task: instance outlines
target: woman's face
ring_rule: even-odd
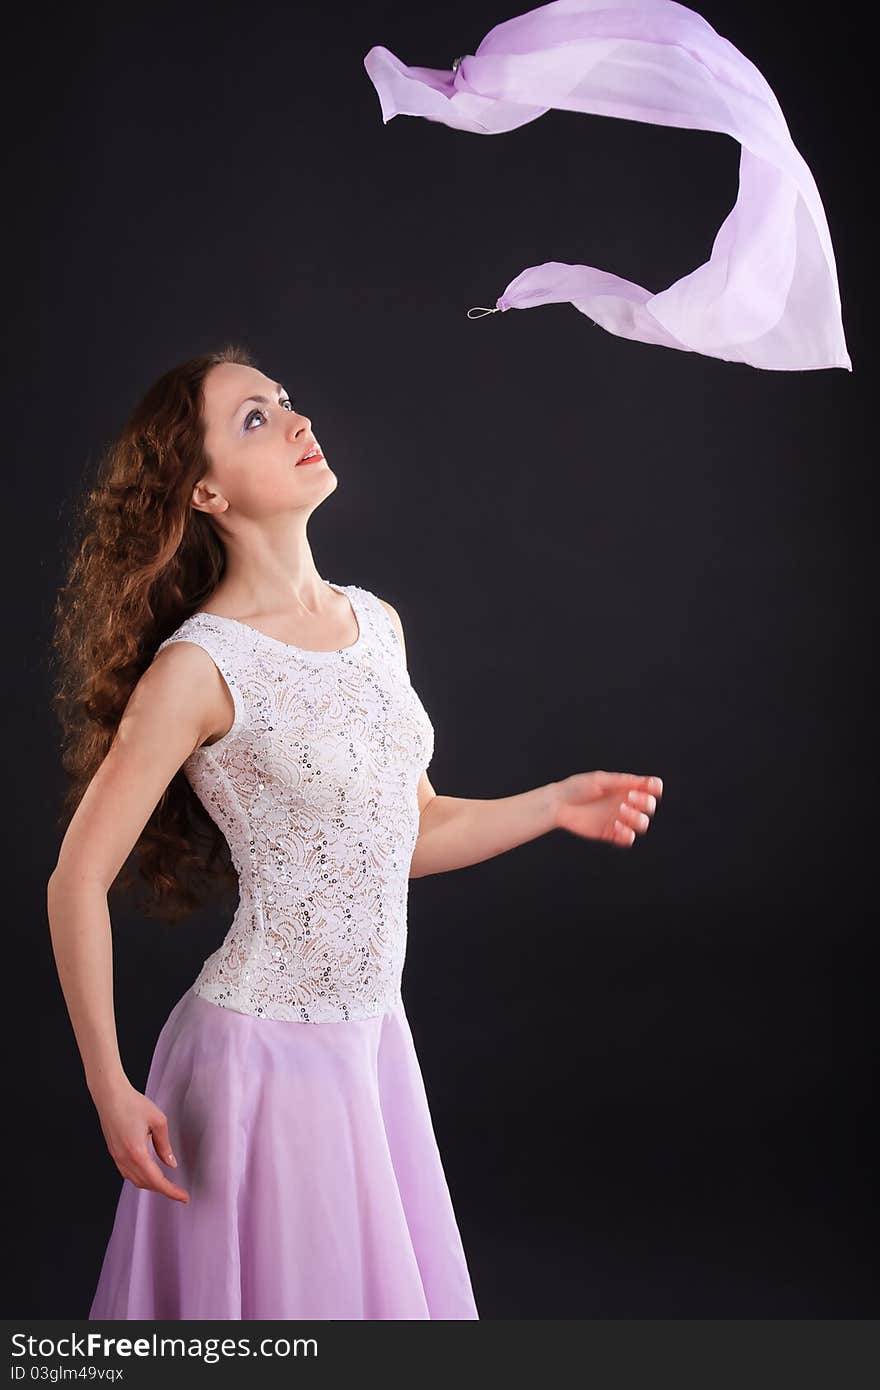
[[[255,520],[293,510],[311,510],[335,489],[338,480],[323,458],[307,463],[299,463],[314,441],[309,418],[297,412],[285,391],[255,368],[234,363],[221,363],[209,371],[204,382],[205,445],[209,466],[193,491],[193,506],[216,515],[227,512],[226,521],[235,513]]]

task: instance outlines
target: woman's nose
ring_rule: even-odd
[[[288,432],[291,437],[295,439],[302,433],[309,433],[311,429],[311,420],[307,417],[294,415],[288,428]]]

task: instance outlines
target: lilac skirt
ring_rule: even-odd
[[[219,1007],[189,989],[174,1007],[158,1038],[144,1092],[166,1113],[177,1168],[160,1167],[191,1196],[187,1205],[124,1180],[89,1319],[474,1319],[479,1317],[408,1021],[402,1006],[368,1020],[312,1024],[259,1018]]]

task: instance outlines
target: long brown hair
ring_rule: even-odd
[[[209,594],[225,571],[225,550],[208,516],[190,506],[193,488],[209,464],[205,452],[204,379],[214,366],[227,362],[255,366],[249,352],[230,344],[219,351],[194,356],[165,372],[149,389],[115,439],[105,449],[74,511],[65,580],[55,601],[52,651],[56,667],[52,704],[62,729],[61,761],[69,779],[58,824],[64,829],[112,744],[128,699],[159,645]],[[149,886],[139,905],[148,916],[176,920],[237,881],[224,835],[202,806],[180,770],[167,787],[113,885],[114,892]]]

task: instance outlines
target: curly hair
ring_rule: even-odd
[[[64,830],[111,746],[131,693],[163,640],[206,599],[224,573],[226,558],[223,544],[209,517],[191,506],[192,490],[209,465],[205,450],[204,381],[211,368],[225,362],[256,366],[247,350],[231,344],[219,351],[194,356],[165,372],[151,387],[103,454],[74,511],[65,580],[55,600],[52,656],[57,666],[51,702],[62,731],[61,762],[68,779],[58,826]],[[111,888],[111,892],[150,888],[138,904],[147,917],[177,920],[211,898],[238,885],[227,842],[194,793],[181,769],[168,785]]]

